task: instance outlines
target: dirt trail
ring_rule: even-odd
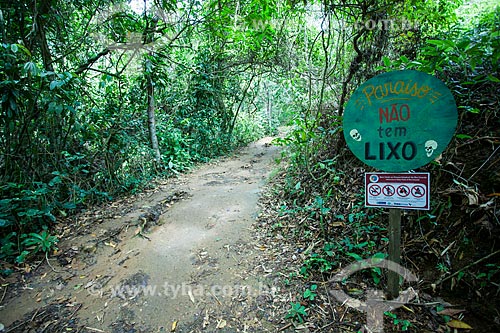
[[[273,162],[279,153],[276,147],[269,145],[271,138],[265,138],[242,150],[237,156],[202,166],[189,174],[169,181],[156,190],[139,196],[132,200],[115,203],[102,212],[83,216],[80,227],[61,229],[72,234],[60,246],[61,253],[57,260],[50,260],[52,267],[44,263],[23,281],[6,281],[9,287],[0,309],[0,322],[6,326],[6,331],[25,332],[29,326],[46,327],[46,331],[73,328],[80,332],[168,332],[174,329],[178,332],[210,332],[261,331],[265,329],[256,313],[239,308],[251,299],[263,299],[271,292],[263,280],[247,273],[242,267],[249,264],[257,251],[251,243],[250,227],[256,216],[259,193],[275,166]]]

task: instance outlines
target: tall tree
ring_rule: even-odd
[[[151,146],[154,152],[157,165],[161,162],[161,154],[156,130],[155,107],[155,90],[152,72],[153,72],[153,66],[149,58],[153,56],[153,52],[149,50],[148,56],[146,57],[144,69],[146,80],[147,108],[147,114],[149,135],[151,143]],[[144,32],[144,44],[146,45],[154,42],[154,33],[156,30],[158,22],[158,16],[153,16],[150,23],[145,10],[146,29]]]

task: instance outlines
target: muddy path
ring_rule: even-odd
[[[3,294],[0,311],[0,321],[5,327],[5,332],[171,332],[237,332],[275,331],[258,304],[268,302],[272,295],[271,285],[262,274],[252,273],[252,265],[260,249],[252,240],[251,226],[257,215],[259,193],[276,166],[274,159],[279,156],[278,148],[270,145],[271,138],[265,138],[243,149],[235,156],[204,165],[188,174],[167,181],[153,190],[110,204],[102,209],[86,213],[73,220],[71,227],[62,223],[59,227],[62,238],[57,255],[50,257],[49,264],[44,260],[30,272],[15,275],[2,281]]]

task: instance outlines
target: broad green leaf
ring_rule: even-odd
[[[61,177],[59,176],[54,177],[52,180],[50,180],[48,184],[49,186],[53,186],[62,182]]]
[[[373,264],[376,264],[380,262],[385,259],[387,255],[385,253],[377,252],[372,256],[372,260],[371,258]]]
[[[31,209],[31,208],[25,211],[22,211],[17,213],[18,216],[23,216],[32,217],[39,216],[43,215],[43,212],[37,209]]]
[[[441,47],[442,47],[445,49],[452,49],[456,47],[456,45],[453,41],[449,40],[428,40],[427,43]]]
[[[38,75],[40,71],[36,64],[33,62],[27,62],[26,64],[25,62],[24,68],[25,72],[29,73],[33,75]]]
[[[383,62],[386,67],[390,67],[391,65],[391,61],[387,56],[383,56]]]
[[[0,202],[0,207],[5,206],[9,206],[14,199],[10,198],[8,199],[1,199]]]
[[[12,222],[8,220],[4,219],[1,219],[0,217],[0,227],[6,227],[12,225]]]
[[[364,259],[360,256],[358,254],[349,252],[349,253],[346,254],[352,257],[356,260],[359,261],[363,260]]]
[[[22,251],[20,255],[16,257],[15,262],[18,263],[23,263],[25,261],[26,257],[27,256],[28,256],[30,252],[25,250],[26,251]]]
[[[49,86],[50,90],[54,90],[55,88],[59,86],[59,81],[55,80],[53,82],[52,80]]]
[[[69,202],[65,203],[61,206],[65,209],[75,209],[77,207],[75,203],[73,202]]]

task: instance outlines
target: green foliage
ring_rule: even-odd
[[[401,326],[401,331],[408,331],[409,328],[413,326],[412,325],[410,321],[405,319],[399,319],[397,315],[392,313],[392,312],[387,311],[383,313],[385,314],[385,315],[392,319],[393,325],[398,327]]]
[[[195,71],[190,79],[189,87],[189,94],[186,99],[184,105],[180,107],[180,112],[178,116],[182,118],[181,123],[183,132],[187,133],[189,138],[192,142],[191,147],[196,154],[202,158],[217,156],[225,152],[225,149],[228,145],[228,136],[230,125],[232,118],[232,114],[225,109],[223,98],[224,90],[224,83],[222,78],[214,73],[221,64],[217,62],[217,59],[212,59],[208,49],[196,55],[195,62]]]
[[[448,266],[444,263],[438,263],[436,266],[436,267],[439,271],[443,273],[447,273],[449,270]]]
[[[305,306],[304,306],[299,302],[293,303],[292,301],[291,305],[291,309],[288,312],[285,318],[295,320],[299,322],[299,323],[303,323],[304,322],[304,318],[308,316]]]
[[[196,159],[196,155],[190,150],[190,140],[185,133],[174,125],[172,121],[163,115],[159,115],[158,120],[157,133],[160,147],[162,154],[163,163],[167,168],[170,171],[174,173],[185,171],[190,168]]]
[[[433,74],[440,73],[459,73],[465,80],[464,85],[472,85],[487,82],[499,83],[500,79],[497,75],[500,61],[500,34],[497,28],[500,23],[500,6],[490,11],[481,13],[480,17],[475,20],[476,25],[467,24],[455,25],[442,34],[435,35],[425,41],[421,51],[416,59],[412,60],[403,55],[393,61],[388,57],[383,57],[383,66],[377,68],[383,70],[404,68],[418,70]],[[463,94],[463,88],[459,91],[454,92],[458,94]],[[472,108],[468,108],[472,110],[479,110]]]
[[[326,237],[326,232],[327,232],[325,224],[325,220],[324,220],[326,216],[330,211],[331,209],[327,207],[324,206],[324,201],[322,197],[321,196],[317,196],[314,201],[315,205],[315,209],[317,210],[319,216],[320,222],[320,226],[323,233]],[[327,197],[329,196],[328,194]]]
[[[30,233],[24,238],[22,242],[24,246],[28,249],[32,251],[32,253],[36,253],[40,251],[46,253],[53,249],[57,249],[55,244],[58,242],[58,238],[49,234],[46,228],[40,233]]]
[[[380,283],[382,276],[382,270],[378,267],[371,267],[370,270],[373,281],[376,285],[380,284]],[[379,252],[374,254],[371,258],[371,262],[375,264],[375,263],[379,262],[387,257],[386,253],[381,253]],[[350,252],[345,254],[353,258],[357,261],[361,261],[365,259],[364,258],[355,253]]]
[[[306,278],[313,272],[316,271],[323,273],[329,272],[336,264],[328,258],[323,257],[318,254],[312,254],[309,258],[305,260],[300,270],[300,274]]]
[[[466,76],[472,76],[476,71],[479,65],[482,70],[486,68],[495,73],[498,69],[498,65],[500,58],[500,35],[498,31],[492,30],[495,28],[488,26],[480,26],[475,29],[463,32],[459,30],[456,39],[428,40],[427,42],[428,46],[422,51],[423,59],[423,63],[421,69],[432,73],[436,71],[442,72],[446,70],[456,72],[461,72]],[[486,80],[499,83],[499,79],[492,75],[481,74],[474,77],[475,82],[482,82]]]
[[[266,122],[261,115],[252,115],[245,112],[239,116],[232,134],[232,141],[235,146],[240,146],[245,145],[258,139],[262,137],[266,134],[270,134],[270,132],[266,129],[264,125]]]
[[[303,298],[310,301],[313,301],[317,295],[315,291],[317,290],[317,286],[316,284],[312,284],[310,287],[305,290],[303,294]]]
[[[12,232],[4,237],[0,241],[1,246],[0,257],[1,260],[13,260],[17,263],[23,263],[28,256],[37,254],[37,253],[42,252],[46,254],[53,250],[57,250],[56,245],[59,241],[57,237],[49,233],[46,227],[39,233],[32,232],[27,234],[21,234],[18,239],[16,232]]]
[[[5,70],[0,78],[0,85],[2,89],[2,100],[1,131],[3,138],[0,142],[0,148],[4,157],[2,164],[3,183],[0,187],[0,232],[2,236],[2,258],[11,258],[18,254],[18,262],[28,254],[23,249],[33,245],[38,234],[43,240],[36,249],[46,252],[53,241],[41,230],[55,221],[57,215],[63,216],[79,204],[104,194],[93,187],[94,183],[84,184],[89,172],[89,163],[84,154],[72,151],[80,138],[76,134],[81,125],[77,119],[77,111],[80,106],[77,96],[76,87],[82,82],[68,72],[57,73],[41,69],[31,59],[32,55],[24,46],[15,44],[2,44],[0,55],[0,64]],[[23,237],[28,237],[26,242],[22,241]]]
[[[277,145],[287,146],[291,146],[292,150],[289,157],[293,167],[299,168],[308,165],[309,158],[315,147],[314,143],[317,138],[317,133],[311,129],[314,127],[312,122],[307,122],[300,118],[294,118],[294,124],[287,134],[284,138],[277,138],[272,142]]]
[[[446,324],[447,323],[452,320],[451,316],[447,315],[441,315],[441,316]],[[440,312],[446,309],[445,308],[443,305],[439,305],[437,306],[436,306],[435,310],[436,312]]]
[[[275,133],[276,129],[293,111],[292,104],[285,101],[286,93],[276,82],[282,81],[282,75],[269,75],[269,69],[282,46],[274,42],[289,32],[275,30],[276,16],[287,15],[288,5],[262,1],[244,4],[226,3],[220,10],[214,11],[221,4],[210,1],[202,4],[187,3],[182,7],[171,1],[161,1],[156,9],[137,14],[123,1],[95,3],[91,1],[67,2],[56,0],[49,7],[40,2],[28,7],[14,1],[1,6],[3,17],[0,26],[10,28],[1,32],[0,57],[0,90],[2,105],[0,117],[0,236],[2,242],[2,258],[12,260],[17,256],[24,258],[28,243],[23,242],[25,235],[36,234],[44,236],[43,227],[50,229],[54,222],[97,202],[143,188],[156,178],[170,176],[185,171],[195,163],[218,156],[267,134]],[[146,112],[149,100],[147,87],[153,87],[154,94],[157,139],[161,157],[159,161],[150,141]]]
[[[347,257],[351,257],[358,261],[364,258],[372,258],[375,260],[380,260],[385,258],[386,254],[379,252],[380,247],[386,244],[388,238],[380,237],[380,233],[385,232],[385,228],[380,227],[373,221],[378,214],[368,215],[361,205],[355,205],[352,211],[348,214],[347,221],[352,231],[343,237],[332,240],[324,236],[325,241],[321,250],[317,253],[312,253],[304,262],[300,270],[300,274],[306,278],[317,272],[326,273],[339,266]],[[300,207],[293,209],[287,209],[286,206],[282,207],[282,213],[291,215],[308,213],[311,223],[316,220],[321,228],[323,225],[322,235],[327,234],[328,221],[332,221],[329,216],[330,208],[325,206],[325,200],[318,196],[314,200],[314,204],[304,208]],[[382,272],[380,268],[374,267],[371,271],[372,278],[375,284],[379,284],[382,276]],[[337,220],[345,220],[344,215],[337,215],[332,217]]]
[[[474,279],[478,281],[479,281],[479,286],[482,288],[488,287],[490,285],[494,286],[496,285],[495,281],[498,281],[498,277],[500,272],[500,265],[498,264],[486,264],[482,267],[481,271],[476,274],[474,274]],[[460,278],[464,277],[462,275]]]

